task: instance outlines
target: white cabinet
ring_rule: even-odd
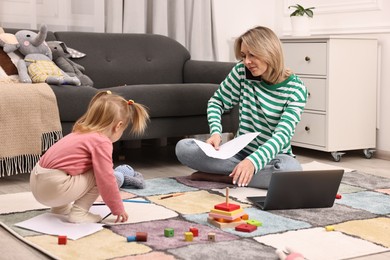
[[[340,160],[343,151],[363,149],[366,157],[370,159],[376,146],[376,107],[377,73],[377,52],[378,44],[376,39],[368,39],[336,36],[316,37],[296,37],[281,38],[285,57],[285,64],[304,81],[309,93],[307,105],[292,140],[292,145],[323,151],[330,152],[336,161]]]

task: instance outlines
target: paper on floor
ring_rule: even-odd
[[[84,223],[76,224],[68,222],[66,216],[50,213],[45,213],[32,218],[15,224],[15,226],[27,229],[46,234],[53,235],[65,235],[70,239],[75,240],[102,230],[104,224],[98,223]],[[110,212],[107,206],[103,205],[93,206],[92,205],[91,212],[95,214],[100,214],[103,218],[107,216]]]
[[[107,225],[118,225],[125,224],[142,222],[158,220],[165,219],[173,218],[179,215],[174,211],[159,205],[152,203],[142,203],[130,202],[133,201],[147,201],[144,199],[136,198],[124,203],[125,211],[129,214],[129,218],[127,222],[122,223],[122,222],[115,223],[116,216],[112,215],[109,216],[101,222]]]
[[[276,248],[280,248],[282,249],[288,246],[294,249],[304,255],[305,259],[328,260],[353,258],[359,256],[373,254],[388,251],[388,248],[383,247],[362,239],[350,236],[338,231],[326,231],[324,227],[317,227],[308,229],[288,231],[284,233],[267,235],[266,236],[254,237],[255,240],[263,244]]]
[[[339,166],[330,165],[330,164],[321,163],[316,161],[313,161],[309,163],[303,163],[302,166],[303,170],[319,170],[336,169],[344,169],[344,172],[350,172],[355,171],[355,170]]]
[[[17,193],[0,195],[0,214],[9,213],[21,212],[31,210],[48,208],[47,206],[43,205],[37,201],[31,192],[20,192],[22,193]]]

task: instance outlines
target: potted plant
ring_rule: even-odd
[[[309,36],[310,34],[310,21],[309,19],[313,18],[314,12],[313,14],[313,10],[316,7],[312,7],[306,8],[301,5],[297,4],[288,7],[289,9],[291,8],[295,9],[290,15],[292,26],[292,35],[295,36]]]

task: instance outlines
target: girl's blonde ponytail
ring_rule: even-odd
[[[146,108],[142,104],[136,103],[132,100],[128,102],[130,108],[131,114],[130,118],[131,128],[131,133],[135,135],[141,135],[145,130],[149,119],[149,115]]]

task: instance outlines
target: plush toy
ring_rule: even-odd
[[[21,58],[16,54],[13,51],[18,43],[15,35],[9,33],[5,33],[3,29],[0,26],[0,46],[3,48],[0,48],[0,83],[15,83],[19,82],[18,72],[15,65]],[[7,52],[3,50],[6,48]]]
[[[16,37],[14,34],[6,33],[4,32],[3,28],[0,27],[0,46],[2,46],[4,51],[7,53],[9,53],[14,51],[18,48],[17,47],[18,42]]]
[[[45,41],[47,34],[47,27],[42,24],[38,34],[32,31],[26,30],[18,31],[15,35],[18,43],[14,45],[5,44],[4,48],[5,52],[18,49],[20,53],[24,55],[24,59],[18,60],[17,66],[20,82],[27,83],[38,83],[45,82],[49,84],[58,85],[68,84],[73,85],[80,85],[80,80],[76,77],[71,77],[61,70],[52,60],[52,54],[50,49]]]
[[[125,187],[132,188],[142,189],[145,187],[145,183],[143,175],[139,172],[135,171],[131,166],[125,164],[117,166],[114,170],[114,174],[116,178],[117,182],[119,188],[123,186]]]
[[[72,56],[71,53],[73,49],[67,47],[64,42],[56,41],[48,41],[47,43],[52,53],[52,58],[55,64],[66,73],[70,76],[74,76],[78,78],[83,86],[93,86],[93,82],[88,76],[84,74],[85,72],[85,68],[79,64],[78,64],[71,60]]]

